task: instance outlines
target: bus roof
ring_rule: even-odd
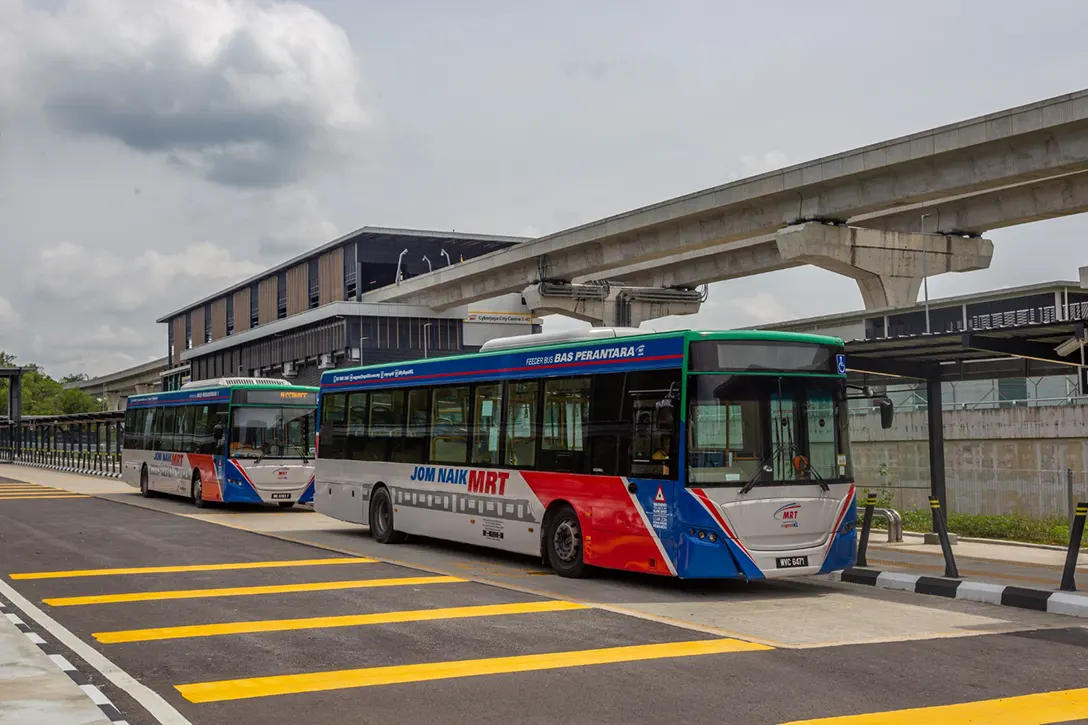
[[[130,408],[133,404],[148,403],[159,403],[163,404],[193,402],[229,402],[233,390],[291,390],[316,393],[320,389],[315,386],[301,386],[279,381],[271,384],[256,384],[248,382],[235,384],[219,384],[220,380],[198,381],[196,385],[186,384],[181,390],[141,394],[128,396],[126,406]]]
[[[598,334],[581,337],[573,335],[568,339],[542,335],[542,344],[511,347],[502,347],[459,355],[435,357],[402,362],[367,365],[325,371],[321,378],[321,386],[361,386],[377,388],[400,383],[424,384],[421,378],[442,379],[450,384],[471,371],[467,363],[490,359],[523,357],[528,354],[593,347],[635,346],[654,349],[639,352],[640,359],[623,367],[640,368],[678,366],[687,342],[697,340],[726,340],[780,342],[842,347],[843,342],[840,338],[804,333],[756,330],[706,331],[679,330],[634,334],[630,331],[610,336]],[[615,366],[597,366],[600,370],[619,371]],[[383,374],[366,375],[370,371],[388,371],[388,378]],[[425,374],[415,373],[414,366],[428,369]],[[546,362],[536,369],[555,368]],[[595,359],[586,362],[597,364],[604,360]],[[673,362],[663,362],[667,358]]]

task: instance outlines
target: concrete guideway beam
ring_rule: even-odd
[[[923,203],[1088,169],[1088,91],[1083,91],[783,169],[657,204],[545,237],[408,280],[399,285],[366,294],[363,301],[383,302],[400,301],[425,305],[439,310],[521,289],[527,281],[604,275],[613,269],[766,234],[804,219],[846,219],[906,205]]]
[[[866,309],[905,306],[916,302],[923,277],[950,272],[961,272],[989,268],[993,253],[993,242],[987,239],[882,231],[818,223],[807,223],[780,230],[775,237],[782,258],[811,264],[855,279],[861,291]]]
[[[981,234],[991,230],[1080,213],[1088,212],[1088,173],[1081,172],[1002,188],[978,194],[965,195],[857,217],[848,220],[848,225],[888,231],[920,231],[921,215],[928,214],[926,221],[927,229],[936,233]]]
[[[619,286],[543,283],[525,288],[521,293],[533,315],[558,314],[588,322],[595,326],[614,327],[638,327],[643,322],[668,316],[698,313],[705,296],[700,292]]]
[[[626,267],[608,273],[608,279],[626,285],[643,287],[692,288],[713,282],[729,280],[804,265],[802,261],[784,260],[779,252],[774,235],[763,235],[741,242],[718,245],[702,250],[682,254],[672,258]]]

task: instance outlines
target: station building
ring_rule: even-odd
[[[167,366],[162,372],[162,390],[175,390],[187,381],[233,375],[283,377],[299,384],[317,384],[324,369],[391,362],[476,351],[491,338],[539,332],[540,326],[518,293],[439,312],[418,305],[361,302],[360,297],[369,291],[521,243],[523,238],[446,232],[364,227],[157,319],[167,327]]]
[[[1029,324],[1045,324],[1067,321],[1088,321],[1088,290],[1077,281],[1056,281],[930,300],[928,307],[928,328],[925,302],[902,307],[859,311],[760,325],[760,328],[831,335],[849,341],[950,333],[983,331]],[[1075,367],[1069,374],[1043,377],[1016,377],[987,380],[968,380],[942,383],[945,406],[978,408],[1071,403],[1082,395]],[[887,394],[899,408],[925,407],[925,383],[888,386]]]

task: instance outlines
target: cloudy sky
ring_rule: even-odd
[[[738,0],[557,0],[536,4],[485,0],[313,0],[308,3],[235,0],[0,0],[0,348],[53,373],[106,373],[165,354],[166,332],[155,317],[363,224],[537,236],[780,166],[1082,88],[1088,63],[1088,2],[991,0],[894,3],[785,0],[757,4]],[[853,281],[806,267],[713,286],[701,314],[664,324],[730,327],[859,308],[862,300]],[[991,233],[997,247],[991,270],[932,279],[931,296],[1069,278],[1088,260],[1082,248],[1088,220],[1074,217]]]

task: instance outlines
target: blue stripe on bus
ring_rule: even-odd
[[[165,406],[198,403],[205,403],[228,402],[231,396],[231,388],[224,387],[210,389],[206,388],[186,391],[176,391],[128,397],[127,408]]]
[[[670,337],[649,339],[635,338],[631,340],[615,339],[600,344],[541,349],[520,350],[511,352],[436,359],[327,372],[322,375],[321,386],[323,390],[343,391],[429,384],[437,382],[448,384],[473,381],[482,377],[496,377],[502,379],[515,379],[562,375],[567,372],[584,372],[587,368],[602,372],[625,372],[634,370],[679,367],[683,357],[683,334]]]

